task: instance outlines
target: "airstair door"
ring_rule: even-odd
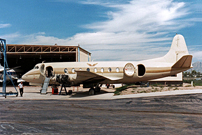
[[[49,85],[50,80],[51,78],[46,77],[44,81],[43,88],[42,86],[41,94],[46,94],[47,93],[47,89]]]

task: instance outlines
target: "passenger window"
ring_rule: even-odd
[[[104,68],[101,68],[101,72],[103,73],[104,72]]]
[[[94,72],[96,73],[97,72],[97,68],[94,68]]]
[[[116,72],[119,72],[120,71],[118,67],[116,68]]]
[[[88,68],[87,67],[87,71],[90,72],[90,69]]]
[[[65,73],[68,73],[68,69],[66,67],[64,70]]]
[[[111,72],[111,68],[108,68],[108,72]]]
[[[75,73],[75,69],[73,67],[72,69],[72,73]]]

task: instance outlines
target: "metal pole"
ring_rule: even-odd
[[[4,96],[6,97],[6,75],[7,71],[6,58],[6,40],[3,40],[4,44],[3,49],[4,61],[4,65],[3,78],[3,92],[5,95]]]
[[[0,49],[2,50],[0,50],[3,54],[4,58],[4,64],[3,79],[3,84],[2,93],[0,93],[1,94],[6,97],[8,95],[16,94],[16,96],[18,96],[18,92],[14,84],[12,79],[8,73],[7,74],[8,66],[7,60],[6,49],[6,40],[4,39],[0,39]],[[16,91],[16,93],[11,93],[13,94],[7,93],[6,92],[6,77],[8,76],[12,83]]]
[[[80,49],[78,45],[78,62],[80,62]]]

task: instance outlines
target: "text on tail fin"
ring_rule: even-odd
[[[168,62],[174,63],[180,59],[185,55],[189,55],[185,40],[183,36],[181,35],[176,35],[173,39],[171,47],[169,51],[164,57],[164,59]]]

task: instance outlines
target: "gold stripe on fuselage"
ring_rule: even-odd
[[[158,67],[160,68],[156,67],[155,68],[153,67],[147,67],[146,69],[146,73],[157,73],[166,72],[170,72],[171,71],[171,67]]]

